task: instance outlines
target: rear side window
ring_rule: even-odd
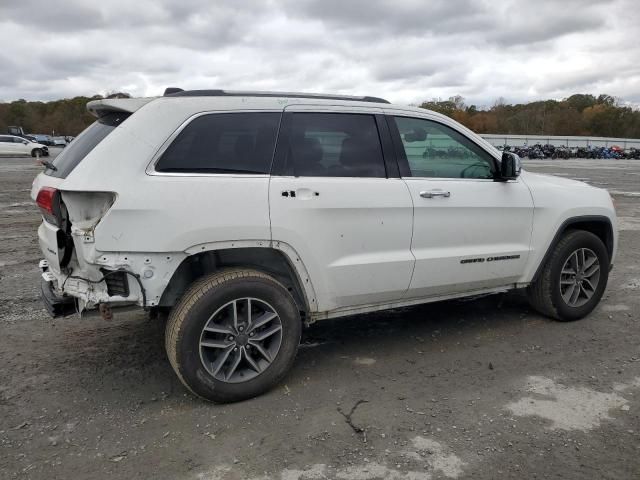
[[[374,115],[337,113],[293,113],[292,115],[288,146],[286,151],[285,170],[288,175],[318,177],[386,177],[382,148]]]
[[[246,113],[208,114],[196,118],[183,129],[162,155],[156,166],[156,171],[163,172],[223,173],[240,174],[269,174],[281,113],[261,112]]]
[[[131,113],[119,112],[115,112],[104,115],[86,129],[67,146],[53,161],[56,170],[50,169],[45,170],[45,174],[55,177],[62,178],[66,178],[71,171],[105,138],[119,125],[129,117]]]

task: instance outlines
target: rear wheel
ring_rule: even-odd
[[[250,398],[265,392],[274,386],[283,378],[294,362],[301,335],[301,319],[295,302],[287,289],[270,276],[258,271],[245,269],[223,271],[203,278],[191,286],[171,312],[166,327],[166,349],[171,364],[183,384],[198,396],[217,402],[230,402]]]
[[[607,284],[609,267],[609,259],[605,244],[595,235],[586,231],[576,230],[568,233],[558,242],[538,277],[527,289],[529,301],[534,309],[550,317],[563,321],[570,321],[582,318],[590,313],[600,301]]]

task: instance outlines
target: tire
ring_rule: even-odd
[[[299,311],[292,296],[284,286],[268,275],[251,269],[230,269],[209,275],[195,282],[186,292],[170,313],[166,326],[165,346],[170,363],[180,380],[192,393],[206,400],[221,403],[233,402],[251,398],[266,392],[280,382],[294,363],[301,336],[302,324]],[[252,321],[248,320],[247,310],[252,312]],[[233,321],[234,310],[237,318],[236,326]],[[258,325],[271,317],[267,324]],[[265,341],[257,339],[266,335]]]
[[[547,316],[560,321],[572,321],[580,319],[592,312],[599,302],[606,288],[609,270],[609,258],[607,250],[601,239],[592,233],[581,230],[573,230],[566,233],[557,244],[546,261],[536,280],[527,288],[527,294],[530,305],[540,313]],[[583,258],[581,252],[588,258],[584,264],[589,265],[590,260],[594,260],[593,264],[584,269],[585,274],[578,273],[581,268],[574,268],[575,262],[578,257],[573,257],[574,253],[578,256]],[[595,271],[595,257],[599,270]],[[572,302],[577,290],[576,301]],[[596,272],[587,277],[591,271]],[[590,291],[592,296],[587,297]],[[597,285],[595,279],[597,273]],[[578,283],[582,279],[583,283]],[[575,274],[571,273],[577,270]]]
[[[35,158],[35,157],[39,155],[39,156],[43,156],[43,154],[42,149],[38,148],[34,148],[31,152],[31,156]]]

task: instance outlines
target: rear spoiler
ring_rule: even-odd
[[[125,112],[132,113],[151,101],[154,100],[154,97],[149,97],[145,98],[123,98],[103,99],[91,101],[87,103],[87,111],[96,117],[100,117],[111,112]]]

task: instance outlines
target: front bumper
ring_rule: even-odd
[[[77,312],[76,302],[75,298],[68,296],[59,296],[53,289],[53,283],[42,278],[41,281],[41,294],[44,305],[50,315],[54,318],[68,316]]]

